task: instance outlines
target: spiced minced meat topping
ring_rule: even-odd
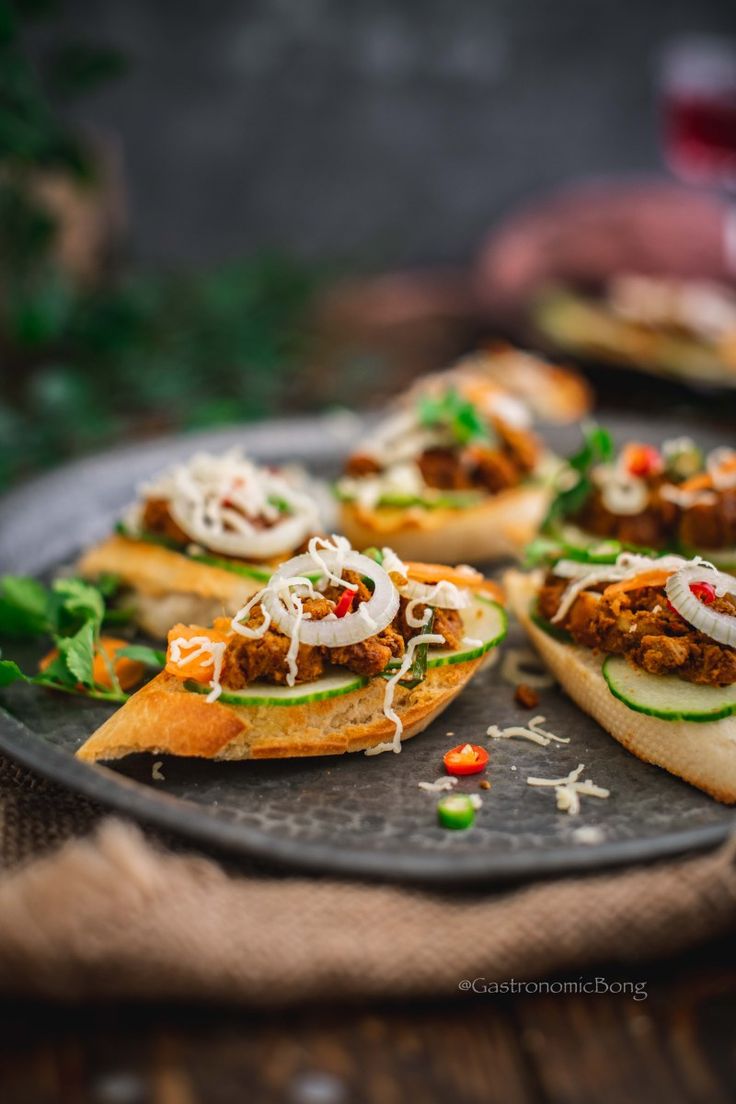
[[[492,419],[497,441],[492,445],[477,443],[464,446],[427,448],[418,456],[416,461],[425,485],[432,489],[450,491],[479,491],[494,493],[516,486],[532,472],[538,463],[540,450],[537,439],[527,431],[511,426],[499,419]],[[378,474],[383,470],[380,463],[373,457],[365,453],[356,453],[348,461],[345,474],[358,478]]]
[[[569,632],[576,643],[603,653],[624,656],[635,665],[652,674],[673,674],[684,680],[698,684],[720,686],[736,683],[736,649],[718,642],[690,625],[670,605],[663,587],[645,587],[605,594],[606,583],[600,583],[583,592],[577,597],[564,619],[554,624]],[[538,595],[538,613],[550,622],[559,608],[563,594],[570,582],[549,572]],[[709,609],[736,617],[736,601],[729,596],[715,597]]]
[[[636,514],[616,514],[606,507],[599,489],[595,488],[579,512],[570,519],[584,531],[604,539],[614,539],[626,544],[657,549],[674,547],[718,549],[736,547],[736,488],[727,488],[714,493],[709,487],[710,495],[686,508],[679,507],[661,495],[662,488],[673,483],[661,474],[647,480],[648,497],[645,508]]]
[[[393,622],[378,633],[353,645],[331,648],[300,643],[297,655],[297,683],[310,682],[322,677],[330,666],[339,666],[365,677],[374,677],[383,672],[390,661],[404,657],[407,641],[423,630],[410,626],[406,619],[407,600],[401,597],[399,610]],[[291,642],[289,637],[270,626],[263,636],[253,640],[237,634],[229,641],[224,655],[221,682],[233,689],[239,689],[258,679],[281,684],[286,684],[288,670],[286,658]],[[435,608],[432,631],[445,637],[445,646],[454,649],[460,646],[465,631],[459,611]],[[333,585],[326,587],[321,597],[303,600],[304,613],[310,613],[310,621],[319,620],[333,612],[343,590]],[[357,584],[352,610],[370,598],[371,592],[358,574],[349,570],[344,572],[344,581]],[[263,621],[262,605],[256,604],[245,624],[256,629]],[[426,608],[420,605],[414,607],[414,615],[421,618]]]

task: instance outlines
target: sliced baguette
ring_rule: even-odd
[[[136,540],[120,535],[114,535],[86,552],[79,561],[78,570],[83,577],[93,579],[105,574],[115,574],[131,593],[131,603],[138,624],[155,638],[164,639],[171,625],[178,622],[185,623],[211,624],[217,616],[233,613],[263,586],[261,582],[213,565],[197,562],[178,552],[150,542]]]
[[[291,706],[239,706],[207,702],[204,697],[186,690],[180,680],[163,671],[131,698],[91,736],[76,754],[85,761],[110,760],[141,752],[233,760],[331,755],[365,750],[393,738],[394,726],[382,713],[386,682],[379,678],[371,680],[364,688],[326,700]],[[430,669],[424,681],[411,690],[397,686],[393,706],[404,724],[403,741],[423,731],[455,698],[482,664],[484,656],[474,660]]]
[[[635,712],[611,694],[601,672],[601,658],[586,648],[556,641],[530,619],[529,610],[537,588],[538,579],[514,570],[506,573],[504,580],[510,610],[514,612],[540,656],[568,695],[621,744],[640,759],[661,767],[725,803],[736,803],[736,715],[705,723],[663,720]]]
[[[342,503],[340,517],[342,530],[355,548],[390,545],[401,558],[430,562],[451,563],[481,563],[502,557],[516,555],[536,535],[549,504],[549,490],[543,485],[531,485],[511,489],[489,497],[478,505],[463,508],[379,507],[371,509],[354,502]]]

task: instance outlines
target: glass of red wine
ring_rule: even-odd
[[[736,41],[714,36],[692,36],[675,40],[664,50],[662,69],[662,106],[666,161],[673,173],[688,184],[722,189],[736,196]],[[736,275],[736,208],[732,205],[724,226],[724,250],[729,270]]]

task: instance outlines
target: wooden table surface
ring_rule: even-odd
[[[586,977],[646,981],[647,1000],[634,1001],[629,996],[559,995],[458,998],[452,1001],[354,1007],[324,1005],[280,1013],[175,1005],[65,1008],[18,1002],[0,1003],[0,1101],[4,1104],[355,1104],[477,1104],[639,1104],[718,1104],[733,1101],[736,1088],[736,958],[730,937],[679,958],[626,970],[611,965],[584,972]]]

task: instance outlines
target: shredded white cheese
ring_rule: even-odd
[[[526,725],[515,725],[502,728],[496,725],[490,725],[487,730],[487,735],[493,739],[500,739],[521,738],[542,746],[548,746],[552,742],[566,744],[570,742],[570,738],[561,737],[540,727],[547,722],[543,715],[533,717]]]
[[[310,497],[299,491],[280,475],[255,465],[238,450],[234,449],[218,456],[203,452],[197,453],[186,462],[168,469],[152,482],[141,486],[138,491],[144,499],[165,499],[173,519],[193,542],[209,550],[245,558],[268,559],[291,551],[320,526],[317,508]]]
[[[168,657],[170,661],[182,668],[194,660],[199,660],[204,667],[213,666],[213,677],[209,684],[212,690],[205,700],[210,703],[215,702],[222,692],[220,681],[226,644],[222,641],[213,641],[209,637],[202,635],[189,638],[180,637],[176,638],[170,643]]]
[[[458,781],[458,777],[446,775],[436,779],[434,782],[419,782],[417,787],[426,792],[434,794],[452,790]]]
[[[415,611],[419,606],[423,605],[421,599],[412,599],[407,604],[405,612],[406,621],[409,626],[415,628],[421,628],[426,626],[432,615],[432,611],[430,607],[425,607],[424,612],[421,616],[417,616]]]
[[[384,696],[383,710],[385,717],[394,724],[395,729],[393,740],[384,742],[366,750],[365,755],[371,756],[390,751],[397,753],[401,753],[401,735],[403,731],[403,722],[393,708],[393,701],[396,688],[412,666],[416,648],[422,644],[433,645],[441,645],[446,643],[444,635],[433,633],[420,633],[409,640],[406,651],[401,664],[394,675],[387,681]]]
[[[163,761],[154,761],[152,768],[152,780],[157,781],[165,781],[165,777],[161,770],[163,765]]]
[[[610,796],[610,791],[596,785],[591,780],[577,781],[585,768],[583,764],[579,764],[577,768],[570,772],[565,778],[555,779],[546,779],[529,776],[526,780],[528,785],[538,787],[554,787],[556,796],[557,807],[560,811],[574,816],[580,812],[580,795],[606,799]]]

